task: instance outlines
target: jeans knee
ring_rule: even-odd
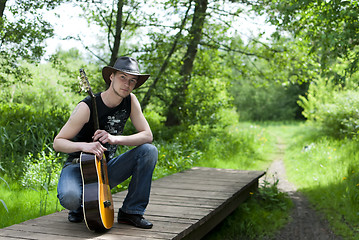
[[[142,146],[141,144],[142,151],[144,151],[146,158],[147,164],[152,165],[156,165],[158,157],[158,151],[157,147],[151,144],[143,144]]]
[[[58,198],[61,205],[65,208],[69,210],[76,210],[81,207],[81,193],[78,193],[78,192],[71,189],[68,189],[68,190],[61,193],[58,193]]]

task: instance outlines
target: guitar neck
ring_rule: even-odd
[[[96,97],[92,91],[90,84],[88,80],[85,72],[84,69],[79,69],[80,75],[81,75],[81,79],[80,83],[81,85],[81,89],[83,89],[88,93],[91,98],[92,102],[92,114],[94,126],[94,131],[98,130],[99,128],[99,123],[97,107],[96,101]]]
[[[94,131],[98,130],[99,128],[99,124],[98,113],[97,109],[96,96],[92,96],[92,103],[93,107],[92,111],[94,126]]]

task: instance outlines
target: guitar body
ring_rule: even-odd
[[[80,166],[82,178],[83,186],[83,209],[85,222],[88,229],[94,231],[104,231],[111,228],[113,224],[114,220],[114,208],[109,183],[108,185],[107,166],[105,155],[102,160],[98,160],[96,156],[92,154],[81,153],[80,160]]]

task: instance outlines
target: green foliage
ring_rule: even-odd
[[[348,59],[350,63],[347,69],[351,74],[358,70],[358,56],[357,51],[358,41],[352,39],[356,36],[359,28],[357,23],[358,1],[325,1],[309,0],[305,1],[289,0],[282,1],[272,0],[260,0],[252,5],[253,9],[260,13],[266,13],[270,22],[275,25],[281,30],[287,30],[291,32],[299,38],[307,39],[308,48],[310,53],[317,55],[323,70],[325,71],[329,69],[334,60],[338,58],[343,58]]]
[[[27,82],[30,75],[27,73],[28,69],[20,64],[17,63],[22,60],[35,61],[39,61],[44,54],[45,45],[44,43],[46,39],[53,36],[53,30],[51,25],[43,17],[43,9],[52,9],[60,3],[67,1],[33,1],[15,1],[4,0],[3,3],[5,8],[4,12],[0,12],[0,37],[1,41],[0,48],[0,86],[7,86],[17,82]]]
[[[62,72],[53,67],[59,65],[42,64],[38,65],[22,62],[21,66],[28,69],[27,75],[28,73],[34,78],[27,83],[14,82],[7,86],[0,89],[0,97],[1,95],[0,103],[20,103],[31,106],[31,107],[40,111],[50,109],[54,107],[72,109],[85,94],[86,93],[82,93],[82,96],[77,95],[80,89],[79,81],[76,79],[79,75],[79,69],[82,63],[73,58],[71,63],[68,59],[63,58],[58,59],[63,65],[67,64],[72,66],[72,68],[68,67],[68,72],[64,71]],[[67,72],[74,73],[71,75]],[[89,68],[93,67],[89,64]],[[76,70],[77,75],[74,74]]]
[[[357,91],[335,85],[330,81],[321,78],[311,83],[307,97],[301,96],[298,104],[304,108],[303,115],[309,120],[319,125],[325,133],[331,136],[339,138],[343,138],[347,137],[357,139],[359,132],[359,111],[358,113],[359,105],[359,94]]]
[[[174,140],[173,142],[161,141],[161,140],[154,143],[157,147],[159,151],[159,156],[154,175],[154,180],[171,174],[191,168],[194,164],[200,160],[202,155],[202,152],[194,148],[188,148],[180,143],[183,141],[178,141]]]
[[[24,83],[29,84],[32,76],[29,72],[29,69],[23,66],[21,67],[18,66],[17,63],[13,62],[12,58],[14,58],[11,53],[3,52],[0,51],[0,84],[2,87],[1,92],[5,88],[13,85],[17,83]]]
[[[25,169],[24,174],[21,180],[21,184],[26,188],[43,189],[47,191],[52,190],[57,186],[58,178],[63,164],[60,153],[56,153],[52,148],[40,151],[35,157],[31,152],[24,160],[24,165]]]
[[[257,121],[292,120],[301,118],[300,109],[297,104],[298,96],[304,92],[305,85],[291,84],[289,86],[283,85],[273,84],[269,86],[255,86],[251,83],[246,81],[241,82],[237,82],[231,91],[234,97],[234,103],[240,115],[240,119],[245,121],[252,120]]]
[[[25,170],[24,165],[24,160],[28,155],[30,151],[35,157],[38,153],[52,145],[53,139],[56,133],[66,121],[69,112],[65,109],[54,109],[38,111],[28,106],[21,104],[2,104],[0,107],[0,114],[2,117],[0,121],[0,165],[4,172],[14,178],[18,178],[22,176]]]
[[[199,124],[204,125],[215,125],[221,120],[220,111],[230,107],[230,98],[226,90],[226,82],[223,81],[223,79],[211,79],[207,77],[200,76],[193,77],[186,96],[187,100],[185,104],[186,114],[185,119],[183,119],[184,124],[191,125]]]
[[[0,120],[0,165],[5,173],[16,179],[21,179],[26,170],[26,163],[30,155],[43,160],[51,156],[54,157],[54,153],[52,153],[52,142],[54,137],[69,117],[70,112],[80,99],[84,98],[86,94],[79,95],[76,91],[80,90],[77,79],[78,74],[78,70],[83,62],[79,61],[78,51],[70,50],[68,54],[60,51],[55,59],[61,62],[56,65],[66,67],[67,71],[59,72],[48,64],[42,64],[37,66],[29,64],[22,64],[29,68],[34,78],[32,85],[16,83],[15,85],[1,89],[1,96],[0,113],[2,117]],[[88,65],[90,75],[94,65]]]
[[[255,40],[244,47],[238,35],[231,42],[231,48],[245,48],[248,53],[247,57],[231,53],[226,56],[226,64],[232,68],[229,74],[231,84],[229,91],[234,100],[233,103],[237,109],[242,120],[268,121],[269,120],[288,120],[301,119],[301,109],[296,103],[300,94],[304,94],[308,87],[308,83],[316,74],[318,67],[313,60],[303,53],[303,45],[299,42],[293,42],[291,38],[275,40],[274,37],[268,45],[262,44]]]
[[[188,87],[186,90],[186,101],[179,111],[183,111],[182,120],[185,125],[215,125],[218,127],[221,123],[221,111],[232,108],[231,103],[232,99],[227,90],[229,85],[229,80],[226,75],[221,74],[228,70],[220,56],[220,52],[217,50],[206,50],[208,51],[198,50],[197,57],[194,66],[195,70]]]
[[[106,87],[105,81],[103,80],[102,73],[99,66],[96,64],[87,63],[84,59],[85,57],[76,49],[73,48],[67,51],[59,50],[54,54],[50,57],[49,61],[51,64],[51,68],[47,65],[47,71],[51,72],[51,76],[50,74],[47,75],[48,79],[57,79],[56,87],[62,87],[68,96],[70,94],[80,100],[87,94],[80,91],[79,76],[79,69],[83,68],[87,76],[91,86],[93,92],[96,93],[104,90]],[[70,102],[67,103],[67,105],[71,105],[71,101],[73,104],[75,99],[69,98]]]

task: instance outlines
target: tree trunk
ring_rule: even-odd
[[[5,7],[7,0],[0,0],[0,18],[4,17],[3,16],[3,12],[4,14]]]
[[[182,21],[179,32],[176,35],[171,49],[168,54],[159,71],[156,76],[156,77],[146,93],[142,101],[141,102],[141,106],[144,111],[145,109],[149,103],[152,93],[153,89],[155,89],[156,85],[163,73],[166,69],[168,65],[170,59],[175,51],[176,48],[179,40],[182,35],[182,32],[185,26],[185,24],[187,20],[188,14],[192,6],[192,0],[191,0],[187,9],[185,16]]]
[[[182,61],[183,61],[180,72],[181,77],[179,87],[176,89],[175,94],[169,107],[165,124],[167,126],[173,126],[181,124],[181,118],[185,116],[185,110],[184,105],[186,101],[186,91],[190,83],[190,76],[192,72],[194,62],[198,48],[199,43],[201,39],[202,35],[203,28],[205,20],[207,7],[208,5],[208,0],[195,0],[195,7],[193,19],[191,28],[189,32],[190,41],[188,46],[187,51]]]
[[[124,2],[123,0],[119,0],[117,6],[116,25],[116,30],[114,38],[114,42],[111,55],[110,64],[108,65],[113,66],[118,56],[118,54],[120,46],[122,30],[122,19]],[[108,31],[111,32],[111,29]]]

